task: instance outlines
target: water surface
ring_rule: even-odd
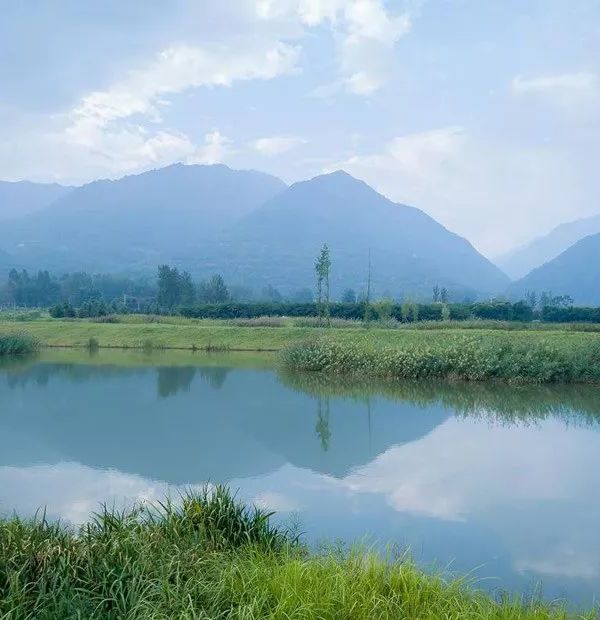
[[[93,355],[67,351],[0,365],[0,513],[30,515],[43,505],[51,516],[76,523],[84,520],[103,502],[120,506],[141,499],[153,500],[210,482],[231,484],[243,498],[278,511],[278,518],[301,528],[309,542],[366,540],[383,548],[389,543],[409,548],[423,566],[445,566],[483,578],[482,587],[532,593],[540,581],[546,598],[564,597],[589,606],[600,591],[600,403],[598,387],[511,387],[496,385],[380,383],[277,374],[269,356],[184,353],[99,352]]]

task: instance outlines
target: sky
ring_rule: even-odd
[[[6,0],[0,25],[0,179],[80,184],[99,178],[114,178],[174,163],[224,163],[234,168],[265,170],[290,183],[342,168],[394,200],[419,207],[453,231],[466,237],[491,258],[546,232],[559,223],[600,213],[600,2],[593,0],[123,0]]]

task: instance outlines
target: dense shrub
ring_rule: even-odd
[[[475,318],[509,321],[530,321],[534,317],[530,307],[522,301],[517,303],[497,302],[466,304],[450,304],[445,306],[441,303],[421,304],[406,302],[402,304],[377,302],[371,305],[370,310],[371,320],[387,320],[391,318],[405,322],[442,320],[444,306],[448,309],[450,320],[464,320]],[[270,302],[238,303],[229,302],[220,304],[206,304],[180,308],[180,314],[189,318],[209,318],[213,319],[256,318],[268,316],[305,317],[315,317],[319,315],[316,303]],[[334,318],[356,320],[362,320],[365,315],[365,303],[337,303],[330,304],[330,316]],[[600,320],[600,311],[597,319]]]
[[[31,335],[24,333],[13,333],[9,334],[0,334],[0,356],[13,355],[18,355],[35,352],[39,347],[39,341]]]
[[[566,322],[589,322],[600,323],[600,307],[561,307],[545,306],[542,310],[542,320],[546,322],[555,322],[559,323]]]
[[[68,302],[64,302],[55,305],[50,308],[49,313],[52,318],[74,318],[78,315],[76,309],[71,306]]]

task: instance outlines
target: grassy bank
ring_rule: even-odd
[[[494,343],[511,342],[536,343],[543,342],[560,346],[590,342],[600,342],[600,333],[579,331],[574,325],[538,325],[481,321],[469,323],[435,322],[391,327],[374,325],[369,330],[354,322],[346,322],[327,330],[315,328],[312,320],[292,320],[272,325],[260,321],[250,324],[231,321],[185,319],[181,317],[145,317],[134,315],[120,318],[118,323],[106,323],[87,320],[64,320],[42,319],[30,321],[0,321],[0,334],[27,333],[36,338],[44,347],[87,347],[93,338],[101,348],[149,348],[213,350],[277,351],[325,332],[335,342],[351,342],[363,345],[401,347],[413,343],[432,343],[451,337],[467,336],[476,340],[484,338]]]
[[[169,504],[156,509],[148,507],[122,513],[104,512],[76,532],[40,519],[28,523],[16,519],[0,522],[0,617],[7,620],[34,618],[38,620],[73,619],[100,620],[190,618],[299,618],[360,618],[532,619],[594,618],[594,612],[570,616],[562,606],[535,602],[526,604],[516,598],[495,600],[476,590],[464,580],[447,580],[420,572],[409,560],[386,562],[369,554],[332,552],[312,555],[288,533],[270,525],[268,514],[238,505],[224,488],[213,493],[187,497],[179,508]]]
[[[455,379],[473,381],[497,380],[526,383],[551,383],[555,382],[590,383],[600,382],[600,341],[597,337],[572,338],[568,336],[542,337],[523,332],[490,332],[476,335],[447,334],[437,339],[406,340],[401,346],[373,341],[367,342],[352,342],[326,337],[316,338],[291,345],[282,354],[282,364],[286,370],[399,379]]]
[[[331,373],[395,378],[422,379],[426,378],[478,380],[494,379],[525,382],[600,382],[600,333],[586,333],[563,328],[523,329],[480,328],[436,325],[407,329],[374,326],[369,329],[350,327],[323,329],[295,326],[243,326],[220,321],[182,319],[178,317],[143,322],[137,316],[135,322],[103,323],[81,320],[40,320],[16,323],[0,323],[0,332],[7,341],[26,332],[36,341],[47,347],[120,348],[147,350],[171,349],[217,351],[284,351],[283,360],[287,369],[319,371]]]

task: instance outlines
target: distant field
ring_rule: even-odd
[[[470,323],[466,325],[459,323],[425,323],[403,327],[385,328],[374,325],[368,329],[358,326],[323,329],[293,326],[289,321],[277,327],[242,326],[221,321],[184,319],[180,317],[162,317],[151,323],[143,317],[131,316],[118,323],[102,323],[85,320],[55,320],[43,318],[31,321],[0,321],[0,334],[25,332],[37,338],[43,347],[87,347],[92,339],[101,347],[128,348],[156,348],[212,350],[278,351],[290,345],[325,333],[336,342],[373,346],[401,347],[407,344],[433,344],[463,337],[492,344],[512,343],[529,344],[546,343],[556,347],[568,349],[592,342],[600,342],[600,331],[579,331],[568,325],[545,325],[539,329],[530,327],[523,329],[524,324],[507,324],[492,322]]]

